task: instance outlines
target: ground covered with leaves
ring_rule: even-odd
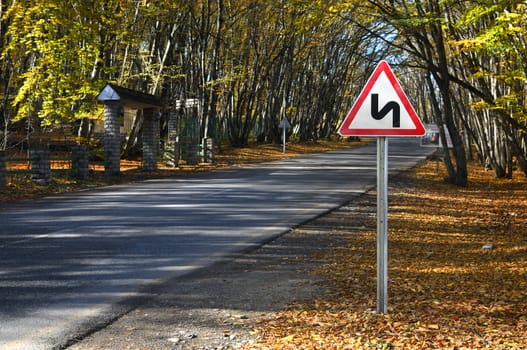
[[[527,179],[518,173],[513,180],[494,178],[492,172],[486,172],[476,164],[470,165],[470,181],[467,188],[459,188],[441,182],[445,174],[436,170],[436,161],[430,161],[419,168],[392,179],[389,194],[389,250],[388,314],[376,314],[376,265],[375,194],[364,195],[346,215],[330,215],[325,219],[328,228],[336,233],[350,232],[349,246],[333,250],[326,258],[328,263],[316,272],[322,274],[332,291],[325,297],[292,305],[272,318],[261,322],[255,329],[260,340],[250,348],[272,349],[527,349]]]

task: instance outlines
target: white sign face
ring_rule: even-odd
[[[339,134],[343,136],[421,136],[425,133],[425,128],[420,120],[386,61],[381,61],[370,78],[339,129]]]

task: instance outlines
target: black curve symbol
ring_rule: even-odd
[[[400,107],[398,103],[394,101],[389,102],[379,111],[379,94],[371,94],[371,109],[372,117],[376,120],[380,120],[384,118],[390,111],[393,111],[392,116],[393,114],[393,128],[400,128]]]

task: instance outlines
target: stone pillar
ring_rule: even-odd
[[[49,147],[46,145],[37,145],[30,150],[31,175],[31,179],[35,182],[39,184],[48,184],[51,180],[51,165]]]
[[[72,175],[73,177],[81,180],[87,178],[89,171],[89,163],[88,150],[86,146],[77,144],[72,146]]]
[[[177,167],[179,164],[180,155],[178,137],[178,122],[177,113],[173,111],[169,113],[167,127],[168,131],[167,142],[165,146],[164,158],[167,166],[172,167]]]
[[[186,164],[188,160],[188,146],[190,142],[190,137],[186,136],[181,136],[179,137],[180,147],[180,159],[184,161],[185,161]]]
[[[119,102],[106,101],[104,108],[104,159],[105,173],[108,175],[118,175],[120,172],[120,116],[122,108]]]
[[[203,148],[203,162],[206,163],[213,163],[213,139],[211,138],[205,138],[204,137],[202,146]]]
[[[198,165],[199,161],[199,145],[194,142],[190,142],[188,145],[187,154],[187,164],[190,165]]]
[[[157,109],[150,108],[143,111],[144,118],[143,123],[143,170],[151,171],[157,169],[157,161],[159,146],[160,131],[159,120],[157,114]]]
[[[4,188],[6,187],[7,171],[6,166],[6,162],[5,151],[0,151],[0,188]]]
[[[180,139],[181,154],[181,158],[185,161],[187,165],[197,165],[199,162],[199,145],[193,141],[192,137],[188,136],[182,136]]]

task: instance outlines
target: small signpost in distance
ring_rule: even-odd
[[[287,117],[284,116],[279,125],[279,128],[282,129],[282,135],[283,149],[283,153],[287,152],[286,151],[286,141],[287,129],[291,127],[291,126],[287,118]]]
[[[422,123],[401,87],[387,62],[383,60],[378,64],[341,125],[338,132],[341,136],[377,136],[377,313],[387,313],[387,252],[388,248],[387,225],[388,192],[387,188],[388,178],[388,157],[387,136],[406,137],[413,136],[418,137],[424,135],[426,131]]]

